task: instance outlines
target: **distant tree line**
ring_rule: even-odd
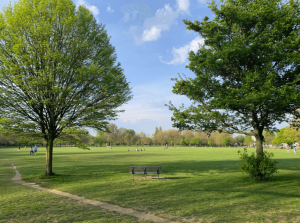
[[[134,145],[139,146],[164,145],[168,144],[168,146],[194,146],[198,147],[203,146],[251,146],[255,144],[255,142],[250,135],[239,135],[235,137],[231,134],[225,133],[213,132],[209,135],[200,131],[194,131],[188,130],[180,131],[176,129],[172,129],[164,130],[160,127],[156,127],[154,134],[150,135],[142,131],[140,132],[136,132],[131,129],[127,129],[122,127],[118,128],[115,124],[112,123],[108,125],[109,133],[99,131],[96,136],[92,136],[90,133],[86,132],[86,134],[80,136],[76,135],[80,141],[89,146],[130,146]],[[287,127],[280,130],[277,134],[277,139],[275,133],[270,131],[264,131],[264,147],[277,146],[283,143],[291,144],[300,141],[300,133],[293,129]],[[45,147],[47,142],[43,139],[29,135],[24,134],[20,135],[5,135],[0,132],[0,146],[28,146],[37,144]],[[74,146],[74,143],[68,138],[59,138],[54,140],[54,146],[58,147],[69,146]]]
[[[237,145],[239,146],[244,145],[245,137],[240,135],[233,138],[231,134],[212,132],[210,136],[203,132],[192,131],[190,130],[179,131],[175,129],[162,130],[162,127],[156,127],[153,135],[146,134],[144,131],[136,132],[131,129],[127,129],[122,127],[118,128],[116,125],[111,123],[108,127],[110,132],[103,132],[99,131],[96,136],[92,136],[89,132],[82,136],[75,136],[85,144],[89,146],[130,146],[134,145],[139,146],[163,145],[176,146],[224,146]],[[24,134],[18,135],[5,135],[0,132],[0,146],[28,146],[37,144],[45,147],[47,142],[43,139],[29,135]],[[74,146],[73,142],[68,139],[70,138],[56,138],[53,145],[57,147],[70,146]]]
[[[237,136],[234,138],[230,134],[214,132],[209,136],[206,133],[188,130],[180,131],[176,129],[172,129],[164,130],[160,127],[156,127],[153,135],[149,135],[142,131],[137,133],[133,129],[118,128],[115,124],[111,124],[108,126],[110,133],[98,132],[96,137],[90,137],[91,141],[95,145],[101,146],[105,145],[110,146],[130,146],[134,145],[139,146],[149,146],[153,145],[158,146],[158,145],[179,146],[223,146],[236,145],[240,146],[243,145],[245,137],[241,135]]]

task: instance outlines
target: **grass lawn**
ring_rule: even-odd
[[[45,148],[39,148],[37,156],[29,156],[29,151],[22,149],[19,153],[16,148],[0,148],[0,222],[49,222],[53,221],[64,222],[137,222],[136,218],[108,212],[95,207],[83,205],[75,201],[22,186],[13,184],[10,180],[14,174],[13,170],[8,162],[14,163],[21,174],[23,180],[38,183],[43,187],[56,189],[87,198],[155,214],[161,217],[183,222],[300,222],[300,155],[294,155],[293,150],[287,155],[286,150],[268,149],[268,151],[273,152],[278,163],[279,172],[270,182],[249,182],[244,174],[239,171],[238,166],[239,158],[237,154],[238,148],[196,148],[180,147],[176,149],[169,147],[169,151],[163,150],[163,147],[143,147],[147,151],[139,152],[134,152],[135,147],[114,147],[110,149],[103,147],[91,147],[90,152],[70,147],[54,147],[53,170],[58,176],[44,179],[45,165]],[[127,169],[132,165],[161,165],[163,172],[162,177],[167,178],[159,180],[153,179],[150,174],[145,182],[143,175],[135,175],[134,181]],[[255,149],[248,149],[250,153]],[[126,150],[130,148],[130,153]]]

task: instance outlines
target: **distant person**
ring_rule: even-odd
[[[18,151],[20,151],[20,147],[19,145]]]
[[[293,148],[294,151],[295,156],[296,154],[296,147],[294,147],[294,150]]]
[[[35,145],[34,150],[35,151],[35,155],[36,155],[38,147]]]
[[[31,145],[30,151],[30,155],[33,154],[33,147]]]
[[[289,155],[289,147],[287,147],[287,152]]]
[[[25,152],[26,150],[26,145],[24,148]]]

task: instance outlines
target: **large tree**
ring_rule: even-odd
[[[1,125],[8,127],[13,131],[21,130],[26,133],[35,132],[47,141],[46,156],[46,176],[52,175],[53,140],[69,133],[70,137],[87,127],[106,132],[108,120],[114,120],[118,113],[117,108],[131,98],[131,91],[119,63],[116,62],[116,54],[103,25],[98,23],[89,10],[82,6],[76,7],[72,0],[21,0],[13,5],[6,6],[0,14],[0,111]]]
[[[281,128],[277,135],[273,140],[272,143],[276,145],[278,145],[284,143],[288,144],[289,146],[295,143],[300,141],[300,131],[297,130],[289,127]]]
[[[298,0],[291,0],[284,4],[279,0],[227,0],[221,5],[217,5],[214,1],[208,5],[216,16],[211,22],[207,16],[201,22],[184,20],[187,28],[199,33],[204,38],[204,43],[197,52],[190,51],[188,68],[195,73],[196,78],[175,78],[176,83],[173,89],[173,93],[186,96],[194,102],[188,109],[183,106],[179,108],[174,107],[171,102],[169,106],[173,113],[174,127],[182,129],[199,129],[209,133],[214,131],[252,135],[256,137],[256,154],[263,153],[263,130],[276,130],[275,126],[276,122],[288,121],[288,114],[300,115],[295,112],[300,105],[300,77],[300,55],[298,51],[300,47],[299,31],[300,27],[300,9]]]

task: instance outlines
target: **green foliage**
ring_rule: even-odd
[[[155,127],[155,131],[154,135],[156,136],[157,135],[159,131],[158,127]]]
[[[300,141],[300,132],[294,129],[289,127],[281,128],[277,135],[276,138],[274,138],[272,142],[274,145],[278,145],[282,143],[287,143],[288,145],[292,145],[293,143],[298,142]]]
[[[185,142],[185,140],[183,139],[181,139],[178,144],[181,145],[186,145]]]
[[[273,141],[275,137],[275,133],[273,131],[267,130],[263,132],[263,133],[265,144],[272,144],[272,140]]]
[[[130,134],[133,136],[135,135],[135,131],[131,129],[129,129],[124,132]]]
[[[184,142],[187,146],[189,143],[190,145],[191,137],[188,133],[185,137]]]
[[[103,25],[98,23],[89,10],[82,5],[78,7],[70,0],[21,0],[12,5],[7,6],[0,15],[0,124],[9,131],[14,133],[23,132],[27,134],[38,134],[48,142],[47,167],[51,167],[48,162],[52,162],[52,149],[53,142],[56,138],[71,141],[81,148],[87,148],[80,138],[81,131],[87,127],[106,132],[109,120],[114,120],[120,111],[116,109],[132,98],[130,89],[122,69],[117,59],[114,47],[110,43],[110,39]],[[52,170],[46,169],[47,173],[51,174]]]
[[[232,142],[233,144],[233,140],[232,135],[225,133],[220,133],[222,134],[218,134],[216,138],[215,143],[220,146],[223,145],[223,146],[227,146],[231,144]]]
[[[241,135],[239,135],[235,137],[235,142],[239,144],[240,145],[244,144],[245,138],[245,136]]]
[[[94,143],[100,145],[104,144],[105,142],[105,133],[101,131],[99,131],[98,130],[97,135],[95,138]]]
[[[222,141],[222,146],[223,144],[226,148],[230,143],[228,139],[229,138],[223,138]]]
[[[201,144],[201,140],[197,137],[193,137],[190,142],[190,144],[194,145],[198,145]]]
[[[69,128],[63,129],[61,133],[60,134],[58,139],[63,142],[67,142],[70,144],[72,144],[81,149],[90,150],[88,147],[89,142],[82,139],[89,133],[84,129],[82,128],[71,127],[73,128]]]
[[[245,137],[244,144],[247,145],[251,145],[255,142],[251,139],[253,138],[249,135],[246,135]]]
[[[200,34],[204,41],[197,52],[190,51],[188,68],[196,74],[195,78],[181,77],[172,79],[175,83],[172,92],[179,95],[184,95],[194,102],[187,108],[183,105],[177,108],[170,102],[169,109],[173,111],[173,126],[180,129],[195,129],[210,133],[216,131],[227,133],[249,134],[249,129],[257,139],[257,153],[262,152],[263,129],[276,130],[275,126],[276,122],[288,121],[288,114],[293,114],[300,106],[300,55],[298,50],[300,46],[299,34],[300,30],[300,9],[298,1],[288,1],[284,3],[280,0],[245,1],[241,0],[232,1],[227,0],[220,5],[214,1],[208,4],[215,16],[211,21],[207,16],[201,22],[184,20],[187,28]]]
[[[22,145],[33,145],[39,143],[39,138],[35,137],[33,137],[30,135],[27,136],[27,137],[23,135],[19,137],[18,136],[17,142]]]
[[[212,142],[210,141],[208,141],[208,145],[211,146],[212,144]]]
[[[282,143],[285,143],[285,140],[283,136],[284,129],[280,129],[277,135],[273,140],[272,142],[274,145],[278,145]]]
[[[273,153],[263,152],[257,155],[253,152],[250,156],[247,152],[247,150],[245,147],[243,154],[239,149],[238,153],[240,156],[241,162],[240,160],[239,166],[241,171],[249,175],[250,179],[257,180],[268,180],[272,177],[274,173],[278,173],[276,165],[278,162],[271,159],[274,156]]]

